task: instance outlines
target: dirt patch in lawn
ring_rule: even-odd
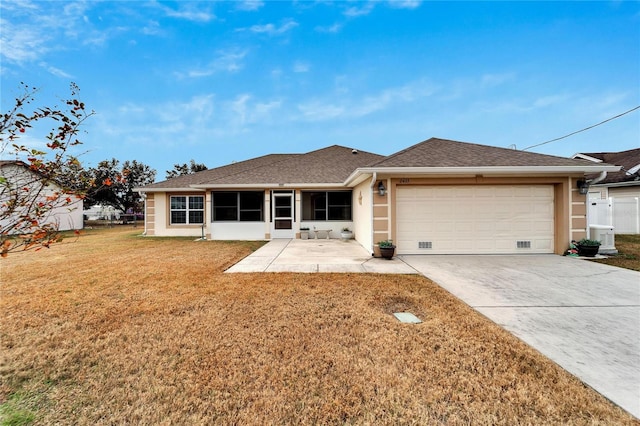
[[[4,407],[0,413],[16,413],[39,424],[103,424],[126,423],[163,424],[542,424],[634,424],[633,419],[590,388],[423,277],[363,274],[222,274],[223,270],[258,247],[258,243],[195,242],[191,239],[140,238],[130,230],[91,231],[75,242],[62,243],[39,253],[17,253],[2,261],[0,393]],[[425,322],[417,325],[401,324],[390,312],[410,310]]]

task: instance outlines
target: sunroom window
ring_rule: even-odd
[[[312,192],[302,192],[302,219],[309,221],[350,221],[352,218],[352,195],[351,191],[316,191]]]
[[[229,221],[258,222],[263,220],[264,193],[259,191],[230,191],[226,192],[212,192],[213,214],[212,221]]]

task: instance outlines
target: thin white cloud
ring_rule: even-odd
[[[277,110],[281,108],[282,104],[281,100],[276,100],[265,102],[257,102],[253,101],[253,96],[247,93],[244,93],[236,96],[236,98],[224,104],[224,111],[222,111],[222,115],[229,117],[219,124],[224,127],[230,127],[235,132],[244,131],[251,125],[259,123],[265,123],[270,121],[273,113]]]
[[[22,1],[18,2],[0,2],[0,8],[3,16],[0,20],[0,42],[2,46],[0,50],[0,57],[10,63],[17,64],[23,66],[29,63],[46,61],[46,57],[55,52],[74,50],[87,45],[103,45],[111,38],[128,30],[128,28],[115,26],[100,30],[96,29],[87,13],[94,3],[81,1],[65,3],[60,7],[58,2],[36,2]]]
[[[552,95],[540,97],[534,100],[529,109],[544,108],[561,103],[567,102],[571,96],[564,94],[559,95]]]
[[[481,79],[481,83],[480,83],[482,87],[491,87],[498,86],[510,81],[514,80],[516,76],[515,73],[500,73],[498,74],[486,74],[482,75]]]
[[[345,116],[346,111],[346,107],[340,105],[336,105],[319,101],[313,101],[298,105],[298,109],[302,116],[301,118],[306,121],[323,121]]]
[[[262,34],[266,34],[270,36],[276,36],[281,35],[291,30],[299,25],[298,23],[292,20],[284,22],[281,26],[277,26],[271,23],[262,25],[255,25],[251,26],[248,30],[255,33]]]
[[[9,2],[4,2],[0,7],[2,9],[8,11],[24,10],[29,9],[34,10],[38,10],[38,6],[33,1],[27,0],[16,0]]]
[[[330,33],[334,34],[340,32],[343,27],[343,24],[339,23],[334,23],[333,25],[329,26],[316,26],[315,29],[317,32],[326,33]]]
[[[415,9],[421,6],[422,2],[421,0],[392,0],[388,2],[388,3],[390,7],[398,9]]]
[[[426,81],[421,80],[402,86],[389,88],[375,94],[365,95],[358,98],[346,98],[343,93],[336,93],[337,100],[332,99],[320,100],[316,99],[298,104],[298,111],[301,115],[300,119],[304,121],[322,121],[339,118],[352,119],[364,117],[379,111],[387,110],[397,105],[410,103],[431,96],[435,91],[435,87]]]
[[[209,10],[203,9],[199,9],[195,6],[200,3],[184,2],[178,2],[178,9],[173,9],[167,6],[161,5],[161,7],[165,14],[169,17],[186,20],[194,22],[209,22],[216,19],[216,16]]]
[[[45,62],[40,62],[39,65],[44,68],[50,73],[55,76],[67,79],[71,79],[75,77],[72,75],[56,67],[50,65]]]
[[[236,9],[242,11],[256,11],[260,9],[264,6],[264,2],[259,0],[248,0],[244,1],[241,1],[236,3]]]
[[[218,100],[213,92],[182,100],[144,104],[127,102],[117,108],[110,109],[96,119],[98,128],[94,133],[103,133],[128,144],[168,147],[181,143],[193,146],[203,146],[210,142],[213,137],[225,137],[245,132],[255,125],[263,125],[271,122],[282,105],[282,101],[276,99],[264,100],[257,100],[249,93],[240,93],[228,99]],[[111,126],[112,122],[119,122],[119,126]]]
[[[484,101],[479,104],[479,109],[485,113],[514,114],[519,114],[526,113],[537,110],[552,109],[560,107],[562,105],[569,105],[568,102],[574,99],[574,95],[567,93],[562,94],[556,94],[534,97],[506,98],[502,98],[497,95],[491,101]]]
[[[7,20],[0,18],[0,25],[3,29],[0,32],[0,42],[2,46],[0,53],[2,57],[10,62],[21,64],[25,62],[37,60],[46,53],[50,51],[47,38],[43,36],[37,27],[21,27],[14,25]]]
[[[293,72],[298,73],[304,73],[309,72],[310,68],[310,64],[306,62],[302,61],[296,61],[293,66]]]
[[[160,26],[159,22],[158,22],[154,20],[150,20],[147,24],[148,25],[143,26],[140,32],[143,34],[152,36],[156,35],[160,35],[164,32],[163,31]]]
[[[345,16],[353,18],[354,17],[364,16],[370,14],[373,10],[375,6],[374,2],[371,1],[364,4],[364,6],[355,6],[349,7],[342,12]]]
[[[226,51],[221,51],[217,52],[218,56],[205,66],[195,68],[185,71],[176,72],[175,75],[179,78],[199,78],[211,76],[219,72],[236,72],[242,69],[244,65],[243,65],[242,61],[247,54],[247,50],[230,50]]]

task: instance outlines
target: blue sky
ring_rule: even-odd
[[[69,82],[78,83],[83,101],[97,113],[85,124],[81,160],[90,167],[105,159],[138,160],[157,170],[159,181],[173,165],[194,159],[210,168],[270,153],[305,152],[336,144],[387,155],[434,136],[501,147],[515,146],[520,149],[577,131],[640,105],[640,1],[575,2],[417,2],[239,1],[235,2],[85,1],[1,1],[0,6],[2,111],[9,110],[21,80],[40,89],[38,101],[51,104],[68,95]],[[563,156],[581,152],[625,150],[640,147],[640,109],[615,120],[569,138],[537,147],[531,151]],[[35,131],[24,135],[23,142],[34,144],[43,139]]]

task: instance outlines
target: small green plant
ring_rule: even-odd
[[[383,240],[378,243],[378,246],[381,248],[393,248],[395,247],[392,240],[388,239],[390,240]]]
[[[601,244],[601,242],[597,240],[587,239],[588,238],[584,238],[577,242],[578,247],[579,246],[600,246]]]
[[[300,231],[309,231],[310,229],[311,228],[305,227],[300,227]]]
[[[344,227],[343,229],[342,227],[342,232],[351,232],[350,228],[348,227]]]

